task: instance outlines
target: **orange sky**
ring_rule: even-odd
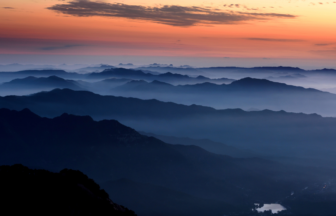
[[[1,0],[0,5],[0,54],[56,54],[79,55],[119,55],[176,56],[221,57],[260,58],[287,58],[336,59],[336,0],[328,1],[245,0],[227,1],[216,0],[211,2],[199,1],[174,1],[143,1],[137,0],[116,2],[109,0],[100,1],[82,0],[65,1],[57,0]],[[175,11],[163,11],[164,6]],[[154,8],[160,9],[160,13],[153,13]],[[73,12],[66,7],[74,3],[72,8]]]

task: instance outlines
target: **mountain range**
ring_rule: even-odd
[[[116,87],[110,91],[110,95],[115,95],[127,97],[134,97],[144,99],[157,99],[163,101],[168,101],[188,105],[195,104],[214,107],[218,109],[233,108],[239,108],[247,110],[252,109],[257,109],[284,110],[292,112],[317,113],[326,116],[336,116],[336,95],[310,88],[305,88],[297,86],[288,85],[283,83],[274,82],[264,79],[244,78],[239,80],[235,81],[230,84],[223,84],[219,85],[211,83],[204,83],[192,85],[180,85],[176,86],[166,83],[158,81],[153,81],[149,83],[145,81],[131,81],[123,85]]]
[[[195,139],[202,139],[207,138],[217,142],[221,142],[234,147],[264,155],[285,160],[298,162],[302,160],[309,164],[321,164],[330,167],[334,158],[335,150],[334,146],[336,122],[335,118],[325,118],[315,114],[290,113],[282,111],[276,112],[268,110],[248,112],[238,109],[218,110],[208,107],[193,105],[189,106],[154,100],[144,100],[133,98],[127,98],[111,96],[101,96],[90,92],[65,89],[58,89],[48,92],[43,92],[28,96],[12,96],[0,97],[0,108],[7,108],[17,110],[28,108],[39,115],[46,117],[55,117],[65,113],[80,115],[91,115],[95,120],[110,119],[115,119],[125,124],[141,131],[168,136],[187,137]]]
[[[66,114],[51,119],[40,117],[27,109],[18,112],[0,108],[0,133],[2,140],[0,147],[0,163],[10,165],[20,163],[25,164],[29,167],[36,167],[57,171],[65,168],[83,171],[100,184],[110,195],[111,199],[117,202],[124,200],[123,204],[142,215],[202,215],[206,212],[212,215],[221,215],[225,214],[244,215],[250,211],[255,202],[273,202],[285,199],[293,191],[300,191],[303,186],[308,186],[323,182],[333,176],[326,168],[320,168],[284,165],[264,159],[252,158],[237,159],[227,156],[210,153],[196,146],[170,145],[152,137],[143,136],[131,128],[125,126],[114,120],[94,121],[90,116],[77,116]],[[159,204],[160,208],[152,206],[155,199],[164,202]],[[173,203],[178,208],[173,208]]]
[[[181,137],[167,136],[159,135],[151,133],[139,132],[143,135],[154,137],[167,143],[171,144],[192,145],[200,147],[210,152],[218,154],[226,155],[234,157],[242,158],[247,157],[253,157],[257,156],[257,154],[253,152],[249,151],[244,151],[227,145],[223,143],[213,141],[208,139],[194,139],[186,137]]]
[[[217,79],[212,79],[202,76],[192,77],[185,75],[174,73],[169,72],[161,74],[156,74],[146,73],[141,70],[128,69],[120,68],[116,68],[112,69],[107,69],[99,73],[94,73],[88,74],[88,77],[94,79],[111,78],[109,77],[120,78],[137,79],[149,81],[153,81],[156,80],[173,84],[193,84],[206,82],[217,83],[229,83],[235,80],[223,78]]]
[[[116,76],[129,73],[132,78],[137,77],[131,74],[146,74],[140,71],[128,70],[113,69],[100,73],[89,74],[84,76],[99,76],[102,80],[90,79],[86,81],[80,80],[70,80],[55,76],[43,77],[29,77],[21,79],[15,79],[0,85],[0,94],[4,96],[13,94],[20,95],[35,93],[42,91],[49,91],[56,88],[68,88],[74,90],[85,90],[104,95],[111,95],[127,97],[136,97],[142,99],[154,99],[188,105],[195,104],[213,107],[217,109],[238,108],[246,110],[261,110],[265,109],[276,110],[283,110],[291,112],[317,113],[326,116],[335,116],[336,100],[336,95],[315,89],[289,85],[282,83],[274,82],[264,79],[246,78],[235,81],[229,84],[216,84],[207,82],[203,83],[188,85],[174,85],[164,82],[155,80],[150,82],[143,80],[134,80],[130,78],[112,78],[102,79],[106,76],[101,74],[107,73],[106,77],[110,76],[112,72]],[[162,75],[148,75],[157,77]]]
[[[56,77],[58,76],[42,77],[38,78],[31,76],[28,77],[20,79],[15,79],[9,82],[6,82],[0,85],[0,89],[1,95],[22,95],[34,93],[42,91],[48,91],[52,90],[56,88],[66,88],[76,90],[83,90],[84,88],[78,82],[70,80],[66,80],[62,78]]]
[[[117,68],[106,67],[111,69],[105,69],[101,72],[79,73],[71,72],[67,72],[63,70],[29,70],[14,72],[0,72],[0,78],[3,82],[7,82],[16,79],[21,78],[25,78],[29,76],[42,77],[57,76],[61,78],[68,79],[88,81],[100,81],[105,79],[114,78],[122,78],[136,80],[140,79],[150,81],[157,80],[174,84],[193,84],[205,82],[209,82],[221,84],[224,83],[229,83],[235,80],[231,79],[222,78],[216,79],[211,79],[203,76],[191,77],[186,75],[174,74],[169,72],[162,74],[160,74],[138,70],[131,69]],[[105,66],[100,66],[104,68]]]

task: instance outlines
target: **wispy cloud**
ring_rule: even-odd
[[[89,43],[82,43],[77,41],[69,40],[60,40],[48,39],[26,38],[4,38],[0,37],[0,48],[4,49],[13,50],[45,51],[50,51],[68,49],[74,48],[82,46],[89,46]]]
[[[328,57],[333,56],[333,57],[336,56],[336,47],[333,48],[325,50],[312,50],[311,52],[315,53],[316,54],[326,56]]]
[[[239,4],[224,4],[223,7],[230,8],[247,9],[245,10],[260,10],[257,8],[250,8],[245,5]]]
[[[247,40],[262,41],[277,42],[302,42],[305,40],[295,39],[289,39],[273,38],[243,38]]]
[[[110,3],[85,0],[76,0],[63,4],[57,4],[47,9],[49,9],[61,13],[74,16],[83,17],[99,16],[108,17],[118,17],[131,19],[146,20],[167,25],[185,27],[201,24],[237,24],[248,21],[259,20],[268,20],[278,18],[296,18],[296,15],[273,13],[252,13],[242,12],[222,11],[205,7],[195,7],[197,6],[188,7],[173,5],[167,5],[160,7],[148,7],[137,5],[130,5],[118,3]]]
[[[315,44],[315,46],[328,46],[336,44],[334,43],[318,43],[320,44]]]
[[[3,9],[15,9],[12,7],[3,7]]]
[[[49,51],[63,49],[67,49],[75,47],[83,46],[84,45],[74,44],[72,44],[67,45],[55,46],[43,47],[39,48],[40,50]]]

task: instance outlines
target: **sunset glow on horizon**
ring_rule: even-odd
[[[280,0],[270,1],[262,0],[252,1],[244,0],[232,1],[226,0],[222,1],[216,0],[211,2],[199,1],[165,1],[140,1],[136,0],[115,2],[110,0],[99,1],[91,0],[72,0],[68,1],[54,0],[8,0],[0,2],[0,54],[106,55],[159,56],[216,57],[249,58],[284,58],[317,59],[336,59],[336,12],[336,1],[286,1]]]

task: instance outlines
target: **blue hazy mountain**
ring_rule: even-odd
[[[167,136],[159,135],[151,133],[140,132],[142,135],[151,136],[170,144],[192,145],[200,147],[210,152],[218,154],[227,155],[229,156],[242,158],[245,157],[255,157],[256,155],[255,153],[247,151],[244,151],[227,145],[223,143],[217,142],[207,139],[193,139],[186,137],[181,137]]]
[[[128,69],[120,68],[115,68],[113,69],[107,69],[99,73],[94,73],[88,74],[88,78],[97,79],[102,79],[114,77],[115,78],[123,78],[150,81],[159,80],[157,81],[167,82],[173,84],[193,84],[205,82],[220,83],[220,84],[225,83],[229,83],[235,80],[231,79],[222,78],[218,79],[212,79],[202,76],[194,77],[186,76],[188,75],[174,74],[169,72],[161,74],[157,74],[147,73],[141,70]]]
[[[166,73],[168,72],[177,73],[194,77],[200,75],[212,78],[212,79],[217,78],[224,77],[237,80],[242,78],[249,77],[261,79],[270,79],[277,82],[283,82],[292,85],[315,88],[320,89],[336,87],[335,85],[336,79],[336,70],[324,68],[324,69],[309,70],[305,70],[301,68],[293,67],[286,67],[282,66],[276,67],[254,67],[250,68],[238,67],[208,67],[198,68],[170,67],[164,67],[156,66],[154,67],[145,67],[137,68],[143,70],[147,70],[155,72]]]
[[[248,77],[233,82],[229,84],[223,84],[219,85],[207,82],[191,85],[180,85],[176,86],[167,84],[169,83],[162,82],[155,80],[151,82],[147,82],[143,81],[138,83],[137,88],[134,89],[137,91],[141,91],[146,90],[151,91],[151,86],[156,90],[162,91],[160,92],[171,91],[172,93],[185,94],[194,94],[198,93],[202,94],[207,93],[216,94],[237,93],[235,92],[248,94],[255,93],[262,93],[266,94],[270,93],[274,94],[289,93],[326,93],[324,92],[310,88],[305,88],[297,86],[293,86],[282,83],[274,82],[264,79],[257,79]],[[135,82],[129,82],[124,85],[119,87],[118,89],[123,90],[131,90],[130,86],[134,85]],[[331,94],[327,93],[325,94],[331,97]],[[160,87],[164,88],[161,90]],[[168,87],[169,85],[170,89]]]
[[[91,82],[88,81],[76,80],[77,84],[78,83],[85,89],[95,93],[102,94],[110,94],[113,89],[120,86],[132,81],[134,80],[123,78],[108,78],[102,80]]]
[[[80,171],[65,169],[57,173],[50,172],[46,170],[42,170],[30,169],[19,164],[11,166],[0,166],[0,195],[2,202],[1,212],[5,215],[34,215],[38,216],[49,215],[63,215],[67,216],[74,215],[93,215],[106,216],[110,215],[121,216],[136,216],[136,214],[128,209],[113,202],[105,191],[100,189],[99,185]]]
[[[83,79],[86,77],[82,74],[74,73],[67,72],[63,70],[60,70],[55,69],[51,70],[27,70],[15,72],[0,72],[0,78],[1,82],[8,82],[14,79],[20,79],[25,78],[30,76],[37,77],[46,77],[55,76],[66,79]]]
[[[72,72],[67,72],[63,70],[29,70],[14,72],[0,72],[0,81],[5,82],[19,78],[25,78],[29,76],[42,77],[57,76],[66,79],[70,79],[88,81],[100,81],[106,79],[115,78],[119,78],[135,80],[140,80],[138,79],[149,81],[157,80],[174,84],[193,84],[205,82],[217,83],[218,84],[226,83],[230,83],[235,80],[225,78],[211,79],[204,76],[191,77],[186,75],[176,74],[170,73],[170,72],[162,74],[139,70],[120,68],[114,68],[110,66],[103,65],[99,67],[104,71],[97,70],[101,72],[94,72],[97,68],[86,68],[85,74]]]
[[[106,64],[99,64],[101,65],[90,66],[77,69],[75,71],[79,73],[88,73],[97,72],[101,72],[107,69],[115,68],[114,66]]]
[[[7,94],[14,94],[21,95],[35,93],[42,91],[48,91],[52,90],[56,88],[66,88],[76,90],[83,90],[84,88],[81,84],[75,81],[70,80],[66,80],[62,78],[56,76],[42,77],[37,78],[32,76],[30,76],[25,78],[19,79],[15,79],[9,82],[6,82],[0,85],[0,91],[2,95]]]
[[[29,166],[58,171],[65,168],[83,171],[102,185],[114,200],[114,193],[116,189],[116,196],[126,201],[128,196],[133,196],[126,204],[131,209],[144,215],[179,215],[179,208],[172,208],[172,204],[191,208],[182,208],[184,215],[204,215],[204,211],[208,210],[211,215],[220,215],[234,213],[244,215],[249,211],[255,202],[273,202],[284,199],[293,191],[301,190],[303,185],[308,186],[333,178],[333,172],[326,173],[327,169],[316,167],[288,166],[267,160],[255,158],[236,159],[227,156],[210,153],[196,146],[170,145],[152,137],[143,136],[131,128],[125,126],[114,120],[94,121],[90,116],[77,116],[66,114],[51,119],[47,118],[42,118],[26,109],[19,112],[6,109],[0,109],[0,133],[1,137],[0,152],[0,163],[9,165],[19,163]],[[154,199],[167,201],[166,205],[162,203],[162,208],[151,208]],[[121,193],[120,188],[132,187]],[[136,198],[142,205],[135,203]]]
[[[109,92],[110,94],[128,97],[135,97],[143,99],[156,99],[164,101],[168,101],[187,105],[196,104],[213,107],[218,109],[233,108],[241,108],[246,110],[255,109],[285,110],[291,112],[317,113],[326,116],[336,116],[336,95],[315,89],[289,85],[282,83],[274,82],[264,79],[244,78],[239,80],[235,81],[230,84],[223,84],[219,85],[207,82],[193,85],[182,85],[174,86],[159,81],[145,82],[136,81],[127,83],[117,87]]]
[[[39,115],[47,117],[54,117],[66,113],[81,115],[89,115],[96,119],[114,119],[141,131],[169,136],[186,137],[201,139],[206,138],[241,149],[250,150],[256,153],[280,159],[297,162],[304,161],[312,164],[317,163],[330,166],[334,160],[334,146],[336,122],[335,118],[324,118],[315,114],[290,113],[282,111],[276,112],[268,110],[248,112],[238,109],[218,110],[208,107],[193,105],[189,106],[155,100],[144,100],[111,96],[101,96],[90,92],[65,89],[59,89],[48,92],[43,92],[28,96],[12,96],[0,97],[0,107],[18,110],[28,108]]]

